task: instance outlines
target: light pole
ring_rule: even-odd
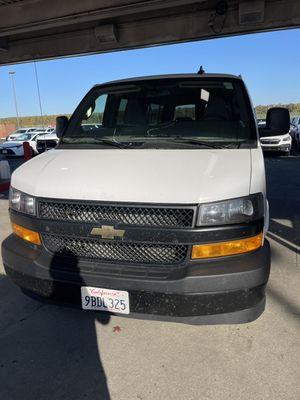
[[[20,127],[19,122],[19,116],[17,102],[15,86],[14,79],[15,72],[14,71],[10,71],[8,72],[9,74],[11,79],[13,95],[15,107],[16,113],[17,125],[18,129]]]
[[[35,76],[36,80],[37,90],[39,103],[40,113],[41,117],[42,127],[44,127],[44,121],[42,107],[40,92],[40,90],[38,76],[36,64],[36,61],[34,61]]]

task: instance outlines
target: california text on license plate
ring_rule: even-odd
[[[110,289],[83,286],[81,289],[82,309],[89,310],[98,310],[111,312],[118,313],[129,314],[130,310],[129,305],[129,295],[127,291],[114,290]]]

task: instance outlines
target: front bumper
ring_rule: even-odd
[[[97,269],[97,262],[77,260],[69,261],[60,256],[53,255],[39,247],[27,243],[11,234],[2,244],[2,254],[4,266],[8,276],[25,291],[42,298],[56,301],[62,303],[81,304],[80,286],[92,286],[104,288],[124,290],[129,292],[131,316],[139,318],[158,319],[197,324],[236,323],[250,322],[255,319],[263,312],[265,303],[265,286],[269,276],[270,266],[270,254],[269,245],[267,240],[262,248],[254,252],[242,255],[209,260],[193,261],[188,267],[184,276],[172,279],[133,277],[129,276],[101,274]],[[59,268],[68,261],[72,266],[65,269]]]
[[[266,145],[261,144],[261,147],[263,151],[270,151],[277,152],[275,151],[282,152],[287,152],[291,150],[291,143],[286,143],[288,144],[269,145],[265,144]]]
[[[5,156],[22,156],[24,155],[23,146],[19,147],[9,148],[0,148],[0,154],[1,154]]]

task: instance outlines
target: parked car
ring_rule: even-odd
[[[54,150],[28,161],[12,174],[10,197],[10,215],[13,232],[2,244],[2,256],[6,274],[29,295],[81,305],[83,310],[98,310],[137,317],[200,324],[249,322],[259,317],[265,306],[265,290],[270,268],[270,250],[266,236],[269,220],[264,163],[254,112],[245,85],[239,76],[206,73],[129,79],[96,86],[85,96],[69,121],[67,117],[57,117],[56,132],[60,142]],[[282,135],[290,128],[285,109],[268,109],[268,125]],[[96,125],[93,129],[83,129],[86,124]]]
[[[24,156],[23,144],[24,142],[28,142],[32,151],[32,155],[38,154],[37,147],[37,139],[41,136],[45,136],[41,132],[35,131],[34,132],[25,134],[20,134],[16,136],[14,140],[7,141],[3,143],[0,144],[0,152],[2,155],[11,156]]]
[[[290,134],[290,126],[289,113],[286,108],[286,121],[285,119],[286,132],[283,132],[283,130],[278,128],[275,116],[273,121],[267,118],[265,128],[259,128],[259,132],[261,147],[264,152],[273,152],[282,153],[287,156],[289,156],[291,151],[292,143],[292,138]],[[271,109],[276,116],[276,109],[280,118],[283,112],[281,107]]]
[[[20,128],[18,129],[14,132],[6,137],[6,141],[8,141],[15,140],[15,139],[17,136],[22,134],[23,135],[29,133],[31,133],[37,130],[39,128],[35,127],[30,127],[28,128]]]
[[[262,118],[258,119],[257,118],[257,123],[259,128],[264,128],[266,125],[266,119],[260,119]]]
[[[292,145],[292,138],[290,134],[280,135],[269,136],[269,134],[267,133],[268,136],[264,136],[265,134],[266,133],[262,133],[262,135],[260,139],[262,150],[265,152],[276,152],[281,153],[286,156],[289,156],[291,151]]]
[[[56,134],[54,129],[54,132],[53,130],[52,133],[45,134],[41,136],[38,137],[36,147],[38,153],[42,153],[46,151],[50,150],[57,146],[59,139]]]
[[[82,124],[82,129],[85,131],[93,131],[98,128],[101,127],[101,124]]]
[[[291,120],[291,129],[290,133],[293,139],[296,143],[296,144],[299,148],[300,142],[300,116],[293,116]]]
[[[55,130],[55,128],[50,126],[46,128],[46,133],[53,133]]]

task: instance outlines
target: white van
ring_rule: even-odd
[[[118,81],[93,87],[78,106],[71,118],[57,117],[57,134],[60,140],[57,147],[24,164],[13,173],[10,194],[10,214],[13,232],[2,244],[2,254],[6,272],[27,294],[77,304],[86,310],[100,310],[142,318],[159,319],[197,324],[240,323],[252,321],[263,312],[265,305],[265,290],[270,268],[270,249],[265,237],[268,226],[268,206],[266,195],[264,162],[254,112],[243,81],[237,76],[210,74],[179,75],[147,77]]]

